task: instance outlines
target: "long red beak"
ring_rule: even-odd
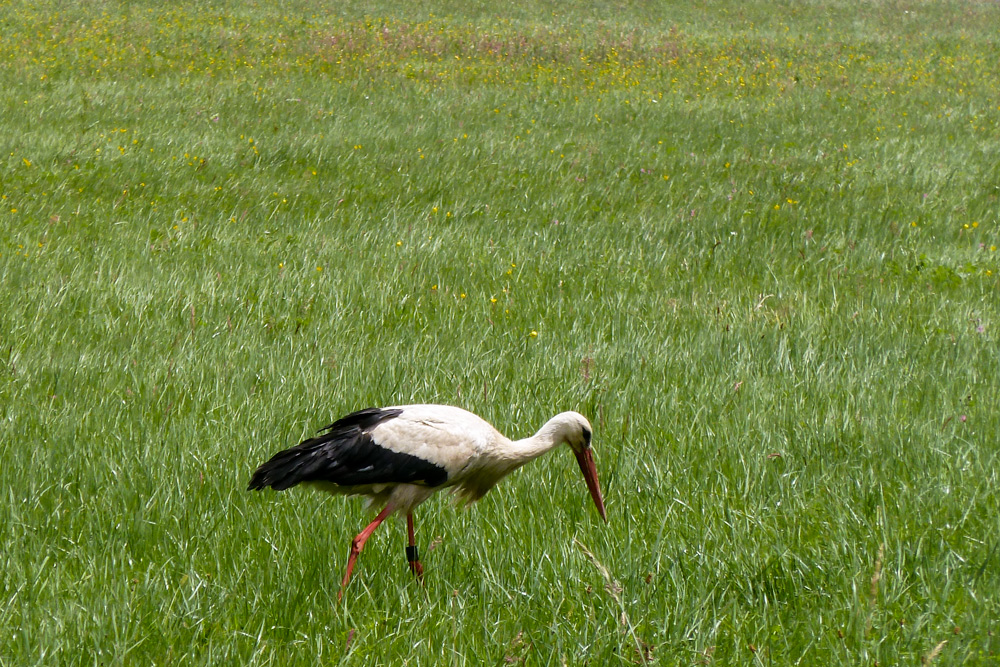
[[[598,479],[596,468],[591,449],[587,448],[575,453],[580,468],[592,497],[599,513],[603,520],[607,523],[606,513]]]

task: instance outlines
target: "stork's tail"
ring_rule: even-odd
[[[368,432],[379,424],[402,414],[400,409],[369,408],[355,412],[340,419],[323,429],[321,434],[305,441],[296,446],[279,452],[266,462],[259,466],[250,479],[247,490],[259,490],[269,487],[278,491],[284,490],[306,481],[328,481],[338,484],[350,484],[371,483],[370,477],[378,474],[368,460],[373,446]]]
[[[301,449],[291,448],[275,454],[271,459],[259,466],[253,474],[248,485],[248,490],[261,490],[268,487],[278,491],[287,489],[303,481],[302,470],[312,457],[307,457]]]

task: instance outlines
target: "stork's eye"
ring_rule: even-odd
[[[587,448],[591,445],[592,432],[587,427],[583,427],[582,431],[583,435],[584,443]]]

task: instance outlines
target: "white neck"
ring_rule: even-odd
[[[572,419],[564,413],[551,418],[532,436],[511,442],[504,453],[504,458],[509,459],[515,468],[534,459],[564,443],[566,439],[566,430],[572,426]]]

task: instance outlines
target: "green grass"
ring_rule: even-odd
[[[1000,78],[1000,7],[986,2],[678,3],[324,3],[2,3],[0,9],[0,473],[0,665],[105,664],[633,664],[995,664],[1000,661],[1000,455],[997,450],[1000,304]],[[350,410],[406,402],[443,402],[471,408],[511,436],[527,436],[555,412],[575,408],[591,417],[610,524],[601,524],[568,452],[557,451],[515,474],[468,512],[439,497],[417,510],[417,535],[427,573],[422,587],[406,571],[402,522],[391,520],[370,540],[342,605],[335,602],[350,539],[371,517],[360,502],[305,492],[251,494],[243,491],[254,466]]]

